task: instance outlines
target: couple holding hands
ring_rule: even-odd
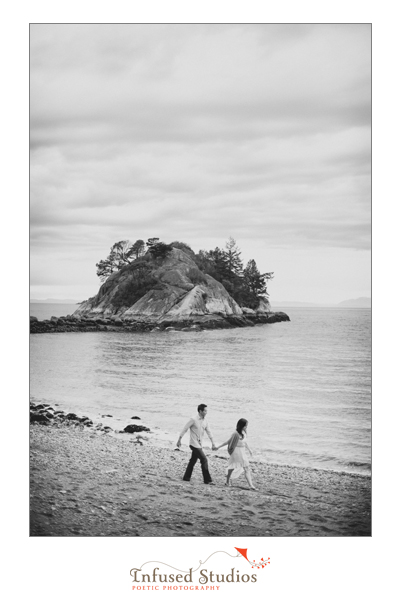
[[[256,490],[252,482],[250,467],[249,461],[245,453],[246,447],[252,457],[252,452],[247,443],[246,438],[247,427],[248,423],[246,419],[240,418],[237,424],[236,430],[227,441],[218,446],[215,445],[206,417],[207,411],[207,405],[201,404],[197,407],[198,415],[194,418],[190,419],[183,429],[179,437],[176,446],[180,448],[182,438],[188,429],[190,429],[190,436],[189,447],[193,451],[183,478],[184,481],[190,481],[194,466],[199,459],[200,461],[203,475],[204,483],[214,485],[211,478],[208,467],[208,460],[202,448],[202,441],[205,430],[212,443],[212,450],[217,450],[224,446],[228,445],[228,452],[230,456],[226,471],[226,481],[225,485],[231,486],[231,479],[235,479],[244,471],[245,476],[250,488]]]

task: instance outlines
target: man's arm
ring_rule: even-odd
[[[194,421],[194,420],[192,417],[185,426],[179,436],[179,437],[176,445],[179,449],[181,445],[181,440],[184,435],[189,428],[193,425]]]
[[[212,443],[212,450],[217,450],[217,447],[214,442],[211,431],[210,431],[208,423],[206,424],[205,430]]]

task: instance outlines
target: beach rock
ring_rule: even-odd
[[[273,313],[272,315],[271,315],[267,318],[267,322],[270,323],[274,323],[279,322],[278,316],[277,318]]]
[[[30,422],[32,423],[37,422],[43,424],[48,424],[51,422],[49,418],[44,414],[43,413],[39,413],[31,412],[30,415]]]
[[[136,416],[132,416],[134,417],[131,417],[131,419],[141,420],[140,417]]]
[[[290,321],[290,319],[286,313],[280,312],[276,312],[278,313],[272,313],[268,316],[267,321],[269,323],[275,323],[285,321]]]
[[[281,321],[290,321],[290,319],[288,315],[286,313],[282,312],[277,312],[273,314]]]
[[[75,420],[79,421],[79,417],[74,413],[68,413],[65,417],[66,419],[71,420]]]
[[[257,314],[267,314],[271,312],[271,306],[269,300],[265,299],[261,299],[258,306],[255,310],[256,315]]]
[[[123,432],[128,433],[136,433],[144,431],[149,432],[150,432],[150,429],[144,426],[138,425],[128,425],[124,428]]]
[[[252,316],[256,314],[255,310],[249,308],[243,307],[242,308],[243,314],[247,316],[248,315]]]

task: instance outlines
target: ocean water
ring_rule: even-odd
[[[44,303],[30,303],[30,315],[36,317],[40,320],[50,319],[52,316],[59,317],[63,316],[72,315],[74,311],[78,309],[78,304]]]
[[[207,403],[210,426],[217,444],[226,441],[235,428],[237,420],[242,417],[248,419],[248,441],[253,450],[255,459],[272,463],[368,474],[371,468],[371,311],[367,309],[327,308],[296,308],[284,308],[292,321],[245,328],[197,332],[130,333],[126,332],[60,333],[30,335],[30,390],[33,401],[42,401],[121,429],[132,421],[131,416],[139,416],[153,431],[150,437],[157,443],[173,447],[184,424],[195,414],[198,403]],[[34,304],[30,313],[41,319],[73,313],[74,306]],[[188,444],[188,433],[182,443]]]

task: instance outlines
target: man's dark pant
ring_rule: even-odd
[[[206,456],[202,448],[197,448],[190,445],[190,449],[192,450],[192,455],[183,478],[182,479],[189,482],[192,475],[193,469],[197,461],[200,460],[203,475],[204,483],[209,484],[212,480],[208,468],[208,461]]]

